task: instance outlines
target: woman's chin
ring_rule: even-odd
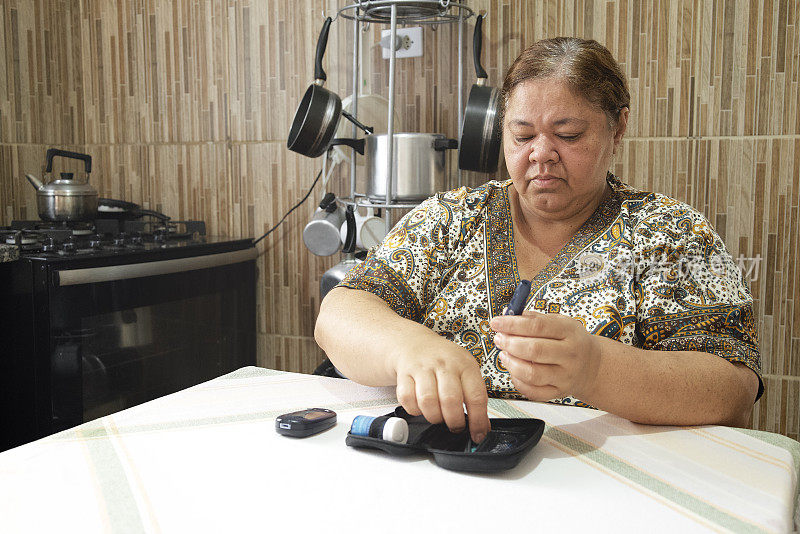
[[[565,205],[569,203],[570,190],[564,180],[552,178],[553,179],[526,179],[521,183],[522,187],[518,189],[519,194],[537,205],[542,204],[552,205],[553,204]]]
[[[560,215],[567,212],[570,205],[570,198],[565,194],[565,190],[560,192],[556,191],[529,190],[522,195],[522,201],[531,208],[541,213],[556,214]]]

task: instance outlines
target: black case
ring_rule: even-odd
[[[397,456],[406,456],[421,452],[431,453],[437,465],[450,470],[472,472],[494,472],[510,469],[516,466],[528,451],[538,443],[544,430],[545,424],[542,420],[529,418],[490,418],[492,430],[473,452],[469,452],[472,444],[468,430],[458,433],[453,433],[443,424],[431,424],[421,416],[411,416],[401,407],[397,407],[394,412],[385,415],[399,417],[407,420],[409,427],[408,443],[402,444],[388,441],[378,438],[354,435],[348,431],[346,442],[347,446],[378,449]]]

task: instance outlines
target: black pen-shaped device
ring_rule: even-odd
[[[521,315],[531,290],[531,282],[527,280],[521,280],[520,284],[516,288],[509,303],[504,311],[503,315]]]

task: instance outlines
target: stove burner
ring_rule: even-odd
[[[77,245],[74,240],[71,238],[62,243],[60,249],[58,253],[63,255],[74,254],[77,250]]]
[[[0,241],[4,241],[6,244],[17,245],[21,252],[27,252],[39,250],[41,247],[41,243],[43,238],[37,231],[19,230],[13,230],[0,228]]]
[[[7,235],[5,240],[6,244],[27,245],[38,243],[37,235],[33,235],[23,232],[14,232],[14,233]]]
[[[165,248],[196,240],[205,234],[205,224],[200,221],[175,221],[109,220],[99,219],[92,222],[77,222],[13,221],[10,228],[0,227],[0,242],[18,246],[21,253],[30,254],[40,253],[56,255],[60,257],[111,254],[140,251],[156,248]]]
[[[56,249],[56,244],[54,238],[50,237],[46,237],[42,245],[42,251],[45,252],[54,252]]]

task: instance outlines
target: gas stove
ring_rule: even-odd
[[[147,217],[116,219],[106,218],[81,223],[53,223],[42,221],[13,221],[9,227],[0,227],[0,243],[19,248],[18,258],[0,263],[0,322],[11,335],[0,351],[0,418],[3,422],[0,450],[34,439],[185,388],[243,367],[256,364],[256,259],[258,255],[251,237],[207,236],[204,222]]]
[[[91,222],[77,222],[13,221],[10,227],[0,227],[0,243],[16,245],[22,257],[54,258],[111,256],[141,251],[153,251],[198,244],[207,243],[205,223],[201,221],[160,221],[99,219]]]

